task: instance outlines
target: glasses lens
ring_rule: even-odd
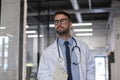
[[[54,23],[56,24],[60,23],[59,22],[63,24],[67,22],[69,20],[66,18],[65,18],[58,20],[54,20]]]
[[[59,20],[55,20],[54,23],[57,24],[59,23]]]
[[[67,22],[69,20],[67,19],[61,19],[60,22],[63,23]]]

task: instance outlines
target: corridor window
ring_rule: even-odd
[[[95,57],[95,62],[96,68],[95,72],[96,70],[95,79],[96,80],[106,80],[106,57],[100,57],[102,56],[98,57]]]
[[[5,72],[8,68],[8,46],[9,38],[6,36],[0,36],[0,67],[4,69]]]

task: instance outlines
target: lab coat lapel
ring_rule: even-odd
[[[54,43],[54,52],[56,56],[56,58],[55,58],[57,62],[56,64],[59,64],[60,66],[61,67],[66,71],[64,59],[60,64],[58,61],[59,55],[57,45],[57,39]],[[63,58],[62,52],[60,47],[59,45],[60,56]]]

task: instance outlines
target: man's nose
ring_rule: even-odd
[[[56,24],[61,25],[61,21],[60,21]]]

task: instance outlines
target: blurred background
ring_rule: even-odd
[[[72,18],[72,23],[73,28],[71,31],[72,36],[73,36],[77,39],[83,41],[89,45],[91,52],[94,56],[96,68],[95,80],[119,80],[120,76],[119,77],[120,72],[119,69],[120,65],[120,61],[119,57],[120,57],[119,51],[120,37],[120,0],[0,0],[0,76],[1,80],[37,80],[36,78],[39,61],[41,55],[44,49],[48,46],[53,43],[56,38],[56,34],[54,30],[54,21],[53,16],[56,10],[65,10],[69,12],[71,14]]]

